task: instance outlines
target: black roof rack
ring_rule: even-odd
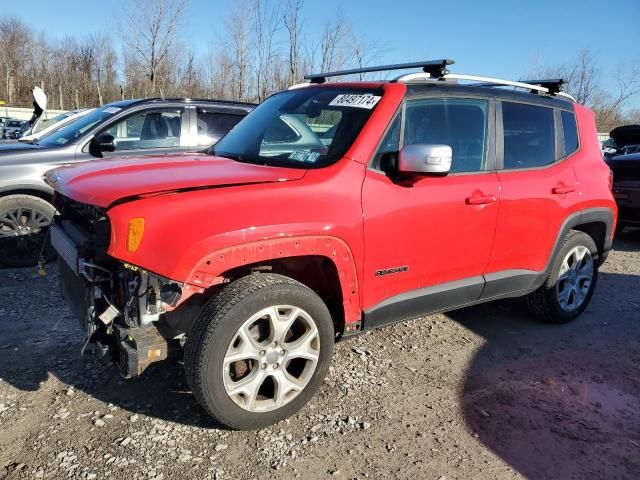
[[[409,69],[414,68],[421,68],[425,72],[436,78],[442,77],[448,73],[447,66],[455,63],[455,61],[450,59],[441,59],[439,60],[432,60],[401,64],[395,64],[354,69],[306,75],[304,78],[315,84],[321,84],[326,82],[327,78],[337,76],[350,75],[374,72]]]
[[[565,79],[560,78],[556,79],[549,79],[527,80],[520,80],[521,83],[536,85],[543,87],[548,89],[550,95],[554,95],[564,90],[564,86],[566,83]]]

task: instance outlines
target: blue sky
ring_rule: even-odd
[[[398,0],[374,2],[370,0],[306,0],[304,9],[305,29],[312,36],[341,9],[354,28],[369,40],[383,44],[386,51],[380,63],[398,63],[433,58],[449,57],[457,60],[453,70],[458,73],[477,74],[509,78],[517,78],[530,72],[535,61],[553,65],[571,62],[579,50],[590,47],[597,56],[602,66],[602,86],[611,88],[614,84],[609,72],[614,72],[618,65],[640,66],[640,0],[540,0],[533,2],[506,0],[482,1],[474,0]],[[113,31],[112,18],[120,0],[29,0],[27,10],[21,2],[2,0],[1,14],[13,15],[53,36],[80,35],[97,30]],[[234,0],[191,0],[186,20],[185,40],[193,45],[196,51],[206,51],[220,39],[224,19]],[[627,108],[640,108],[638,95]]]

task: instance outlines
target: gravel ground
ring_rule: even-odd
[[[390,326],[338,344],[329,375],[319,395],[296,416],[276,426],[255,432],[235,432],[218,428],[203,413],[188,390],[179,361],[152,366],[140,379],[126,380],[94,358],[79,358],[82,331],[58,293],[58,270],[52,266],[47,277],[39,277],[33,269],[0,270],[0,478],[156,479],[335,478],[414,478],[439,480],[461,478],[640,478],[640,230],[622,236],[601,272],[599,284],[590,307],[576,322],[561,326],[544,325],[521,313],[517,302],[485,305]]]

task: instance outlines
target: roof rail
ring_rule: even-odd
[[[448,73],[447,66],[456,63],[452,59],[441,59],[439,60],[432,60],[401,64],[395,64],[362,68],[305,75],[305,79],[315,84],[321,84],[326,82],[327,78],[331,77],[366,73],[417,68],[422,68],[424,72],[428,73],[434,77],[442,77]]]
[[[449,80],[462,80],[479,82],[472,85],[475,86],[510,86],[516,88],[520,88],[540,93],[545,93],[565,97],[575,101],[572,96],[562,91],[565,79],[553,79],[520,81],[514,81],[495,78],[461,74],[446,74],[440,77],[432,77],[431,75],[422,73],[410,73],[399,77],[394,80],[396,82],[404,82],[408,83],[418,81],[422,82],[427,81],[427,82]]]

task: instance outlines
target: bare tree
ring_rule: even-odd
[[[562,78],[567,82],[566,91],[574,97],[577,102],[594,110],[598,129],[606,132],[618,125],[627,122],[624,107],[630,100],[640,94],[640,67],[619,66],[615,74],[615,86],[605,90],[601,85],[601,73],[596,55],[589,49],[579,51],[574,61],[561,66],[549,67],[540,62],[532,76]],[[638,63],[630,62],[631,66]]]
[[[329,22],[325,25],[320,42],[320,61],[319,66],[321,71],[329,71],[341,68],[346,62],[346,54],[345,47],[350,34],[350,28],[342,11],[339,11],[333,22]]]
[[[304,0],[287,0],[283,16],[284,25],[287,32],[288,40],[288,83],[291,85],[301,80],[300,76],[301,60],[300,44],[303,25],[303,21],[301,17],[304,4]]]
[[[152,86],[153,95],[157,92],[158,78],[158,73],[170,52],[175,40],[187,7],[187,0],[128,0],[122,3],[122,21],[120,26],[123,40],[126,46],[130,48],[146,70],[146,74]]]
[[[234,9],[226,22],[226,27],[229,33],[227,44],[233,60],[235,89],[233,95],[235,100],[243,101],[247,99],[248,82],[249,70],[251,61],[250,44],[250,25],[248,17],[246,13],[248,5],[247,1],[241,2],[235,4]]]
[[[263,101],[268,95],[273,88],[273,77],[269,72],[273,72],[274,62],[276,56],[275,45],[275,38],[281,26],[279,8],[277,4],[264,0],[253,0],[252,5],[252,12],[251,19],[253,35],[253,49],[255,52],[255,73],[257,96],[258,103]]]

